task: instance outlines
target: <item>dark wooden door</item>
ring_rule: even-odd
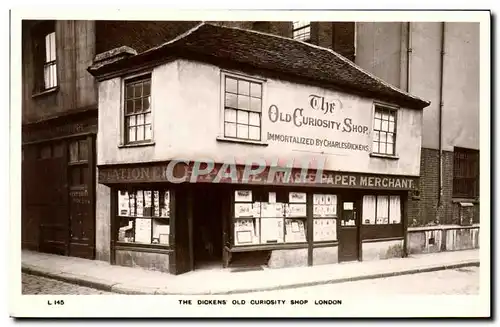
[[[69,187],[69,232],[70,236],[69,249],[69,255],[79,257],[90,259],[94,259],[95,255],[95,224],[94,205],[95,173],[93,161],[94,155],[94,144],[92,136],[87,138],[72,140],[69,144],[69,161],[68,165]]]
[[[30,204],[37,212],[39,219],[39,251],[44,252],[62,255],[67,255],[67,249],[68,240],[67,229],[67,212],[68,208],[67,197],[67,192],[66,159],[64,155],[64,143],[53,143],[51,144],[42,144],[38,146],[38,152],[36,160],[31,168],[36,173],[31,175],[33,181],[30,185],[29,195],[30,199]]]
[[[355,196],[342,196],[340,207],[340,217],[339,234],[338,238],[339,242],[339,262],[359,260],[359,220],[360,212],[359,208],[360,202],[359,198]]]
[[[171,220],[171,243],[173,247],[174,254],[171,258],[170,267],[170,271],[175,274],[180,274],[185,273],[194,269],[193,245],[192,238],[193,197],[192,191],[184,185],[183,185],[171,194],[171,208],[173,208],[173,212]]]

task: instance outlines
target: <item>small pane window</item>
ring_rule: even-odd
[[[225,83],[224,106],[224,137],[233,137],[244,139],[261,140],[261,125],[262,87],[261,83],[247,80],[241,78],[225,76]]]
[[[150,141],[152,138],[151,103],[151,76],[147,75],[132,79],[126,82],[125,89],[125,143]]]
[[[293,24],[293,38],[296,40],[305,41],[309,41],[311,37],[310,32],[311,32],[310,25],[310,21],[294,21]]]
[[[372,152],[375,153],[393,155],[395,154],[396,128],[396,115],[397,111],[392,109],[388,109],[380,106],[375,106],[375,115],[373,127],[373,141]]]

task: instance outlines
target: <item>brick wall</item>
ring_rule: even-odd
[[[439,150],[434,149],[422,148],[421,157],[421,175],[418,190],[418,194],[419,200],[414,200],[410,201],[409,210],[409,220],[410,226],[414,218],[417,221],[416,225],[420,226],[437,221],[441,224],[459,224],[458,218],[453,213],[452,201],[453,183],[453,152],[447,151],[443,151],[443,187],[441,199],[441,203],[439,205]]]

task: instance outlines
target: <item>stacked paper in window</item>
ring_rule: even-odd
[[[261,237],[262,243],[279,243],[283,242],[283,215],[276,219],[277,212],[281,212],[280,211],[279,207],[283,205],[280,203],[273,204],[267,203],[262,203],[261,233]]]
[[[144,243],[151,243],[151,219],[136,219],[135,224],[135,242]]]
[[[147,190],[145,191],[144,192],[144,215],[147,216],[151,216],[153,215],[152,204],[152,192],[153,191]]]
[[[337,239],[336,232],[336,219],[315,219],[313,226],[313,241],[333,241]]]
[[[159,217],[160,215],[160,204],[159,191],[154,191],[153,194],[153,198],[154,206],[153,204],[154,210],[153,214],[155,217]]]
[[[129,193],[129,202],[130,216],[136,216],[136,195],[134,192],[130,192],[132,193]]]
[[[256,238],[255,227],[253,223],[253,219],[236,219],[234,229],[235,236],[234,234],[234,239],[235,245],[241,245],[250,244],[258,242],[258,238]]]
[[[286,232],[286,237],[285,241],[288,242],[305,242],[306,240],[304,221],[297,219],[286,219],[286,226],[285,224]]]
[[[169,195],[169,191],[165,191],[164,194],[162,206],[161,211],[161,216],[164,217],[169,217],[170,215],[170,204]]]
[[[144,206],[144,193],[142,190],[138,190],[137,192],[136,199],[136,216],[141,217],[143,216]]]
[[[127,191],[119,191],[118,194],[118,199],[119,215],[122,216],[128,216],[130,215],[130,211],[129,196]]]

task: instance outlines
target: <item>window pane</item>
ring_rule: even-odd
[[[383,131],[387,131],[389,130],[388,123],[388,122],[384,120],[383,119],[382,124],[381,130]]]
[[[379,151],[380,153],[384,153],[385,155],[386,151],[386,144],[384,143],[380,143],[379,146]]]
[[[387,144],[386,149],[386,153],[389,154],[394,154],[394,145],[392,144]]]
[[[137,128],[137,141],[141,141],[144,140],[145,136],[145,130],[144,125],[139,125]]]
[[[244,125],[238,124],[237,127],[237,137],[239,138],[243,138],[247,139],[249,138],[248,133],[248,125]]]
[[[377,130],[381,130],[381,120],[379,119],[375,119],[374,124],[374,129]]]
[[[382,113],[382,120],[388,120],[389,118],[389,116],[388,111],[387,113],[386,111]]]
[[[238,80],[238,94],[245,95],[249,95],[250,93],[250,83],[247,81],[242,80]]]
[[[381,132],[380,135],[380,141],[381,143],[385,143],[387,140],[387,133],[383,132]]]
[[[382,115],[381,117],[381,112],[377,110],[376,112],[375,110],[375,118],[377,119],[381,119]]]
[[[374,134],[374,141],[380,141],[380,133],[379,131],[375,131]]]
[[[226,107],[225,112],[225,121],[228,122],[236,122],[236,118],[237,114],[236,113],[237,111],[233,109],[227,109]]]
[[[88,179],[89,172],[89,168],[87,167],[81,167],[80,175],[81,173],[80,180],[80,185],[83,185],[87,183]]]
[[[388,133],[387,136],[387,142],[392,144],[393,142],[394,144],[394,134],[390,133]]]
[[[126,86],[126,91],[125,95],[126,99],[132,98],[133,96],[133,86],[129,85]]]
[[[241,124],[248,124],[249,117],[249,113],[247,111],[243,111],[239,110],[237,113],[237,122]]]
[[[249,129],[249,138],[255,140],[260,140],[260,127],[256,127],[250,126]]]
[[[52,87],[58,86],[57,85],[57,66],[55,63],[53,64],[52,65],[51,71],[52,70],[51,74],[52,80]]]
[[[147,96],[151,94],[151,83],[149,79],[148,81],[144,82],[143,85],[143,96]]]
[[[261,110],[261,99],[257,98],[251,98],[251,105],[250,109],[253,111],[256,111],[260,112]]]
[[[136,140],[136,127],[131,127],[130,129],[129,127],[128,138],[129,136],[128,140],[131,142],[137,141]]]
[[[391,122],[389,123],[389,127],[388,131],[391,132],[395,132],[395,124]]]
[[[70,162],[74,162],[78,161],[78,142],[71,142],[69,146],[70,158]]]
[[[389,121],[393,121],[391,122],[395,121],[395,116],[396,112],[391,112],[389,116]]]
[[[79,141],[79,160],[88,160],[88,148],[87,144],[88,144],[86,140],[83,140]]]
[[[395,224],[397,224],[401,222],[401,208],[400,197],[398,196],[390,196],[390,223]]]
[[[248,96],[244,96],[238,95],[238,109],[242,109],[246,110],[250,109],[250,105],[249,100],[250,99]]]
[[[230,137],[236,137],[236,124],[232,123],[225,123],[225,136]]]
[[[142,101],[141,99],[137,99],[135,100],[134,101],[134,112],[141,112],[142,110]]]
[[[134,104],[133,100],[127,100],[126,103],[126,114],[130,114],[134,112]]]
[[[377,214],[376,223],[379,224],[386,224],[389,222],[388,215],[389,204],[388,201],[388,196],[378,196],[377,199]]]
[[[150,97],[146,97],[142,99],[142,108],[144,111],[148,111],[150,107]]]
[[[137,118],[137,125],[141,125],[144,124],[144,115],[141,114],[136,116]]]
[[[262,98],[260,97],[262,97],[261,92],[262,94],[261,84],[257,83],[251,83],[251,91],[250,93],[252,97]]]
[[[376,197],[374,196],[364,196],[363,199],[363,206],[362,211],[363,215],[362,222],[364,224],[375,224],[375,209]]]
[[[144,115],[145,119],[144,117],[144,123],[147,124],[151,124],[151,113],[148,113]]]
[[[134,98],[138,98],[142,96],[142,83],[138,83],[134,85]]]
[[[260,114],[252,112],[250,112],[249,115],[249,124],[252,125],[256,126],[260,126]]]
[[[151,140],[152,138],[152,127],[149,123],[148,125],[145,125],[145,139],[147,140]]]
[[[132,116],[127,117],[127,121],[128,127],[135,126],[136,124],[136,116],[134,115]]]
[[[237,93],[237,80],[232,78],[226,77],[226,92]]]
[[[379,153],[379,143],[377,142],[373,142],[372,152],[377,153]]]
[[[225,93],[225,105],[226,107],[237,108],[237,95],[235,94],[229,93]]]

